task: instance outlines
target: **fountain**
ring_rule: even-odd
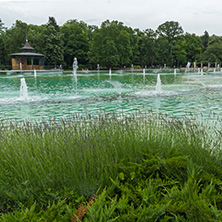
[[[134,66],[135,65],[131,64],[131,71],[133,74],[134,70]]]
[[[194,72],[196,68],[196,62],[194,62]]]
[[[122,84],[120,82],[116,81],[108,81],[110,80],[106,81],[103,83],[108,83],[112,85],[116,91],[117,94],[118,92],[119,97],[117,98],[121,98],[122,94],[122,89],[123,91],[122,87]]]
[[[189,72],[189,70],[191,63],[189,61],[186,66],[186,72]]]
[[[159,93],[161,92],[161,83],[160,74],[158,74],[157,78],[157,82],[155,88],[156,92]]]
[[[28,97],[28,89],[27,91],[28,88],[26,84],[25,78],[21,78],[23,79],[20,79],[20,98],[25,99],[29,98]]]
[[[203,69],[201,69],[201,75],[203,75]]]
[[[111,77],[112,73],[110,68],[109,71],[109,75],[111,79]]]
[[[35,68],[34,71],[34,76],[36,79],[37,74]]]
[[[97,68],[98,74],[100,71],[100,66],[101,65],[97,64]]]
[[[174,69],[174,75],[176,75],[176,69]]]
[[[73,65],[73,73],[75,77],[77,75],[78,63],[77,58],[74,58]]]
[[[146,74],[145,69],[144,67],[143,71],[143,75],[145,75]]]
[[[46,119],[53,116],[57,118],[66,116],[72,113],[84,111],[85,107],[90,115],[96,115],[100,110],[109,111],[120,111],[129,114],[141,108],[148,109],[152,108],[153,112],[165,112],[170,115],[175,115],[181,119],[187,113],[191,112],[197,114],[203,113],[204,118],[207,118],[211,112],[215,112],[217,116],[222,116],[222,102],[220,99],[222,96],[222,76],[220,72],[216,72],[213,79],[211,75],[205,75],[201,77],[194,72],[190,72],[189,75],[182,73],[176,75],[171,71],[167,72],[159,69],[154,71],[146,70],[146,76],[137,75],[129,70],[124,70],[123,74],[116,72],[115,76],[112,74],[112,82],[108,73],[100,73],[100,78],[98,78],[97,72],[89,72],[87,74],[72,75],[72,72],[61,75],[51,73],[38,75],[35,79],[33,74],[26,77],[22,75],[8,75],[6,76],[0,75],[0,119],[4,119],[6,114],[8,118],[16,119],[21,119],[28,118],[32,120],[40,119],[43,115]],[[77,90],[77,76],[78,78],[78,93]],[[157,106],[155,100],[160,101]],[[20,97],[18,93],[20,87]],[[164,91],[163,88],[163,81],[164,83]]]
[[[73,80],[73,89],[75,92],[76,95],[77,93],[77,86],[78,84],[77,75],[74,75]]]

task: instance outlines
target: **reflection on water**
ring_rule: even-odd
[[[181,117],[187,113],[191,112],[199,115],[201,112],[205,118],[209,118],[209,113],[214,113],[219,117],[222,113],[222,73],[209,74],[201,76],[196,73],[193,74],[177,73],[177,76],[173,73],[147,73],[144,76],[143,72],[126,74],[112,71],[112,76],[109,72],[105,73],[100,72],[98,77],[98,73],[87,73],[79,74],[74,79],[73,74],[53,75],[37,75],[36,78],[28,75],[12,76],[0,76],[0,118],[5,118],[5,114],[8,118],[19,119],[34,119],[44,117],[46,118],[54,116],[62,117],[70,113],[81,112],[87,109],[87,113],[96,114],[101,110],[123,112],[127,114],[139,109],[151,109],[155,112],[160,112]],[[28,88],[28,96],[25,100],[20,97],[20,80],[24,77]],[[161,92],[156,92],[155,88],[158,74],[160,74],[161,82]]]

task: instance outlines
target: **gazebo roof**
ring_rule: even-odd
[[[25,45],[21,48],[21,52],[9,54],[12,57],[44,57],[44,55],[39,53],[35,53],[34,50],[34,48],[29,44],[28,40],[26,40]]]
[[[21,51],[34,51],[34,50],[33,46],[32,48],[28,41],[27,39],[25,44],[21,49]]]
[[[44,55],[42,54],[31,52],[18,52],[20,53],[16,53],[8,54],[13,57],[14,56],[23,56],[26,57],[24,56],[33,57],[44,57]]]

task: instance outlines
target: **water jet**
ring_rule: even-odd
[[[74,58],[73,65],[73,73],[75,77],[77,75],[78,63],[77,58]]]
[[[49,118],[50,116],[63,117],[72,113],[81,112],[85,110],[92,115],[96,115],[100,110],[109,111],[117,111],[131,114],[130,113],[141,108],[148,109],[152,108],[153,112],[167,112],[169,116],[175,115],[181,119],[188,111],[197,114],[203,113],[204,118],[208,118],[210,113],[215,112],[217,116],[222,116],[222,102],[220,99],[222,96],[222,76],[220,72],[212,74],[206,73],[200,77],[197,73],[190,71],[188,75],[184,73],[178,73],[176,75],[170,70],[146,70],[146,75],[141,76],[136,73],[131,73],[131,70],[124,70],[124,73],[117,71],[115,75],[112,75],[112,82],[110,79],[109,71],[105,73],[100,72],[99,79],[96,71],[87,73],[81,72],[75,75],[71,72],[60,75],[54,73],[40,74],[35,79],[34,75],[26,74],[0,76],[0,118],[14,118],[22,119],[25,117],[30,119]],[[159,100],[158,108],[154,100]],[[28,87],[25,83],[28,82]]]
[[[29,98],[28,97],[28,88],[26,84],[25,78],[21,78],[20,81],[20,98],[25,99]]]
[[[161,83],[160,74],[158,74],[157,77],[157,82],[155,88],[156,92],[159,93],[161,92]]]

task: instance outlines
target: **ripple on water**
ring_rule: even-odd
[[[141,78],[142,75],[127,74],[121,75],[117,74],[113,75],[111,79],[107,72],[99,75],[90,73],[79,75],[74,82],[73,75],[46,75],[35,78],[32,76],[25,77],[28,88],[28,97],[24,99],[20,97],[19,91],[20,85],[20,79],[25,76],[5,76],[0,78],[1,91],[0,92],[0,118],[2,118],[5,114],[11,118],[18,118],[22,119],[27,118],[31,119],[43,117],[47,118],[54,115],[60,117],[66,116],[70,113],[80,112],[86,109],[88,113],[95,113],[101,111],[116,111],[130,113],[139,109],[151,109],[155,112],[163,112],[181,117],[187,112],[192,112],[198,114],[202,113],[207,117],[212,110],[218,115],[222,115],[222,103],[221,99],[222,95],[222,76],[216,74],[209,76],[205,75],[200,80],[200,75],[178,75],[160,74],[162,87],[160,92],[155,92],[156,79],[158,72],[151,75],[146,75],[145,78]]]

